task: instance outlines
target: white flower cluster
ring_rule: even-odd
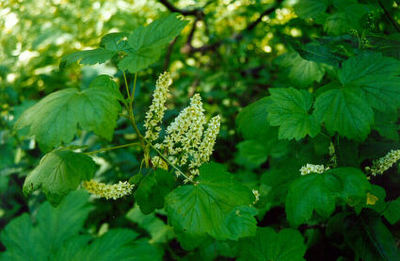
[[[198,168],[204,163],[208,161],[213,151],[214,144],[220,128],[220,117],[218,116],[212,118],[209,122],[206,131],[204,126],[207,122],[204,112],[203,105],[199,94],[195,94],[190,100],[190,105],[183,110],[166,129],[166,136],[162,142],[154,144],[154,147],[165,154],[168,162],[176,166],[186,168],[191,174],[190,178],[199,174]],[[146,133],[145,138],[150,142],[157,141],[161,129],[160,125],[165,111],[165,104],[168,88],[172,83],[168,74],[164,73],[158,80],[152,104],[146,115],[146,123],[145,121]],[[156,155],[152,160],[153,166],[167,169],[168,167],[165,161]]]
[[[253,188],[252,192],[255,197],[255,201],[254,199],[253,204],[254,206],[259,200],[260,194],[258,190],[254,189]]]
[[[154,166],[158,168],[165,169],[163,170],[168,170],[168,165],[162,158],[158,156],[153,156],[155,157],[152,157],[151,161]]]
[[[132,193],[132,188],[133,190],[134,185],[130,184],[126,181],[123,182],[119,181],[119,183],[111,185],[106,184],[98,182],[94,180],[89,180],[91,181],[85,181],[81,184],[86,190],[92,194],[96,195],[96,196],[108,199],[117,199],[123,197]]]
[[[381,158],[377,160],[373,161],[373,163],[372,167],[366,167],[366,170],[370,172],[374,177],[378,174],[382,174],[387,170],[393,166],[400,158],[400,149],[398,150],[391,150],[388,154]]]
[[[179,115],[175,119],[168,127],[166,131],[166,136],[162,144],[156,145],[167,151],[170,160],[174,165],[182,166],[186,164],[189,157],[189,155],[194,155],[195,151],[200,145],[206,120],[204,114],[204,110],[202,106],[201,98],[199,94],[195,94],[190,100],[190,106],[181,111]],[[175,155],[181,154],[180,160]]]
[[[154,141],[158,139],[161,128],[159,125],[163,119],[166,108],[165,103],[167,99],[168,91],[168,87],[172,84],[172,80],[170,75],[168,72],[164,72],[164,73],[160,75],[156,83],[156,88],[153,94],[153,99],[150,108],[146,114],[145,121],[144,125],[146,128],[145,138],[149,141]]]
[[[299,171],[300,171],[301,175],[307,175],[311,173],[316,173],[321,174],[330,169],[328,168],[330,167],[326,167],[323,165],[306,164],[306,165],[301,167]]]

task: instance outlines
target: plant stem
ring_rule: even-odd
[[[166,158],[162,153],[149,142],[146,141],[160,156],[171,166],[180,174],[178,175],[181,175],[186,178],[186,180],[190,181],[191,183],[195,183],[185,174],[177,167]]]
[[[130,99],[131,101],[131,97],[128,84],[127,81],[126,75],[124,71],[123,70],[123,75],[125,83],[125,86],[129,101]]]
[[[137,81],[137,77],[138,73],[136,71],[134,78],[134,83],[132,93],[130,100],[131,103],[133,103],[135,96],[136,85]]]
[[[128,110],[128,118],[131,124],[139,138],[140,142],[141,140],[141,145],[144,150],[145,148],[145,142],[143,137],[138,128],[136,124],[134,115],[133,110],[133,106],[134,94],[136,86],[137,78],[137,72],[135,75],[134,85],[133,88],[133,92],[132,94],[130,93],[128,84],[125,72],[123,72],[123,75],[126,89],[128,97],[129,103],[128,101],[128,105],[126,109]]]
[[[88,155],[100,153],[102,152],[114,150],[127,147],[138,145],[142,145],[138,142],[133,142],[135,143],[130,143],[116,146],[105,148],[104,148],[97,150],[89,152],[85,152],[84,154]]]

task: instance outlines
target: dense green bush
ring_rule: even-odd
[[[2,50],[0,68],[1,105],[0,132],[1,246],[0,260],[231,260],[400,260],[398,223],[400,214],[398,161],[400,157],[398,114],[400,103],[400,45],[399,2],[386,0],[214,1],[149,1],[139,2],[115,0],[111,1],[54,1],[42,13],[35,11],[36,1],[12,1],[2,10],[0,42]]]

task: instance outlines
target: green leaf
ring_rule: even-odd
[[[363,92],[359,87],[348,87],[333,89],[325,92],[318,96],[315,102],[315,113],[322,123],[323,121],[327,129],[332,132],[336,131],[340,134],[350,139],[364,140],[370,132],[370,126],[373,122],[373,112],[366,100],[366,98]]]
[[[23,188],[24,194],[29,194],[38,189],[40,189],[45,193],[48,200],[53,204],[58,204],[62,198],[66,196],[71,191],[76,190],[82,180],[88,180],[92,178],[96,170],[96,165],[91,158],[83,154],[75,153],[71,151],[64,151],[56,150],[45,155],[41,160],[39,165],[29,174],[25,180]]]
[[[342,188],[340,193],[340,197],[347,203],[351,206],[359,205],[360,204],[365,205],[366,200],[367,192],[371,190],[371,185],[368,181],[366,176],[360,169],[356,168],[344,167],[340,167],[342,168],[337,168],[329,170],[324,174],[328,175],[332,175],[336,176],[340,180],[342,184]]]
[[[302,88],[306,88],[313,84],[313,82],[320,82],[325,74],[325,70],[324,66],[315,62],[304,59],[296,52],[292,52],[286,54],[276,60],[280,66],[287,67],[289,71],[288,75],[287,75],[293,84]]]
[[[237,144],[238,152],[235,158],[235,162],[241,165],[245,166],[250,169],[256,168],[258,167],[267,160],[269,153],[269,149],[262,143],[261,143],[257,140],[247,140],[241,142]]]
[[[367,192],[371,190],[371,186],[363,172],[356,168],[342,167],[329,170],[321,174],[310,174],[299,178],[293,182],[290,186],[286,201],[285,207],[288,220],[292,225],[297,226],[306,222],[312,217],[313,211],[325,218],[329,217],[335,209],[336,203],[339,199],[344,201],[351,206],[365,206],[367,196]]]
[[[149,214],[158,208],[162,208],[164,205],[164,199],[167,194],[175,187],[175,175],[166,171],[161,169],[157,169],[144,177],[139,184],[137,189],[135,193],[135,198],[140,207],[141,211],[145,214]]]
[[[182,186],[176,189],[169,194],[166,199],[166,209],[169,221],[177,231],[185,231],[190,234],[199,236],[208,234],[213,237],[220,240],[227,239],[237,240],[240,236],[250,236],[250,233],[255,230],[256,225],[252,216],[255,212],[248,209],[237,208],[239,207],[248,206],[254,201],[254,197],[250,190],[245,186],[234,180],[232,175],[225,170],[224,167],[215,163],[204,164],[200,169],[200,174],[195,184]]]
[[[397,109],[394,110],[385,112],[376,111],[375,114],[375,121],[373,127],[376,131],[377,130],[380,135],[386,138],[391,139],[395,141],[399,141],[399,135],[398,130],[399,132],[400,127],[397,123],[398,119]]]
[[[293,180],[295,180],[299,176],[298,169],[291,164],[286,164],[288,165],[275,167],[270,169],[263,174],[260,181],[261,182],[260,191],[260,202],[265,202],[267,209],[272,208],[270,207],[278,206],[285,202],[285,201],[289,186]]]
[[[63,143],[69,143],[77,132],[78,126],[88,131],[93,131],[98,135],[108,140],[112,139],[113,133],[121,106],[118,101],[122,97],[115,82],[110,77],[105,75],[100,75],[91,84],[89,88],[82,91],[71,88],[55,92],[47,96],[33,106],[26,110],[20,117],[15,126],[18,129],[26,127],[29,129],[28,136],[35,136],[41,148],[46,151]]]
[[[337,0],[333,2],[335,6],[338,10],[332,14],[327,17],[324,24],[324,29],[327,33],[335,35],[340,35],[349,33],[351,29],[360,31],[364,29],[362,18],[369,12],[375,9],[375,8],[364,4],[358,4],[357,1],[351,1],[347,0],[343,1],[337,1]]]
[[[75,260],[96,260],[103,261],[110,260],[120,260],[124,259],[130,255],[128,254],[134,253],[128,244],[138,237],[137,233],[131,230],[125,229],[114,229],[109,231],[99,238],[95,240],[89,245],[82,248],[80,250],[75,256]]]
[[[92,208],[87,204],[89,196],[85,191],[76,191],[68,195],[57,208],[52,208],[48,202],[43,203],[38,210],[35,220],[38,226],[34,226],[30,217],[26,213],[14,219],[5,227],[0,236],[1,241],[6,248],[6,252],[2,253],[0,260],[13,260],[17,261],[34,260],[49,260],[50,254],[55,252],[64,245],[66,241],[78,233]]]
[[[328,7],[329,1],[330,0],[302,0],[297,3],[294,7],[296,13],[299,17],[304,18],[315,18],[321,15],[321,13],[324,13]]]
[[[87,65],[93,65],[98,63],[100,64],[104,63],[108,60],[110,60],[115,54],[115,52],[111,50],[103,49],[105,48],[96,48],[98,49],[80,51],[72,53],[63,57],[60,64],[60,68],[63,68],[69,65],[78,61],[79,61],[80,64]]]
[[[316,42],[311,42],[311,43],[304,45],[299,45],[295,47],[297,52],[299,53],[301,57],[309,61],[312,61],[318,63],[323,63],[331,65],[338,67],[338,66],[342,60],[342,58],[333,53],[333,50],[327,46],[321,44]]]
[[[266,227],[259,227],[255,237],[243,239],[240,241],[239,260],[248,260],[261,261],[265,260],[284,261],[300,261],[305,260],[303,257],[306,251],[306,246],[304,243],[304,239],[299,231],[292,229],[284,229],[276,233],[272,228]]]
[[[236,119],[237,130],[243,135],[244,139],[255,139],[260,137],[264,138],[264,134],[267,135],[270,131],[271,128],[267,120],[268,111],[267,109],[271,101],[268,97],[265,97],[253,103],[252,103],[241,110]]]
[[[309,113],[313,102],[313,98],[311,94],[305,91],[300,91],[293,88],[273,88],[275,89],[270,89],[271,95],[270,99],[272,100],[271,104],[268,108],[268,120],[272,126],[279,126],[279,138],[284,139],[294,139],[299,140],[307,135],[314,137],[320,132],[320,126],[315,116]]]
[[[174,39],[178,35],[188,22],[184,20],[179,19],[176,14],[171,14],[163,18],[158,19],[145,27],[141,26],[134,30],[128,37],[128,43],[129,51],[126,57],[123,58],[118,64],[119,69],[123,71],[127,70],[132,73],[135,73],[146,68],[158,60],[168,43]]]
[[[384,212],[384,211],[388,205],[388,202],[385,201],[386,196],[386,192],[384,188],[377,185],[372,184],[371,186],[371,190],[369,192],[370,196],[373,196],[377,198],[377,201],[372,203],[375,203],[373,204],[368,204],[365,206],[374,210],[378,213],[380,213]]]
[[[389,222],[392,225],[396,223],[400,220],[400,197],[396,198],[398,199],[388,202],[388,205],[384,212],[384,216]]]
[[[335,208],[335,202],[341,187],[341,183],[339,179],[333,175],[329,175],[325,174],[310,174],[299,178],[293,182],[290,186],[286,200],[285,208],[287,216],[287,218],[291,225],[297,226],[306,222],[312,217],[313,211],[326,218],[332,214]]]
[[[126,214],[126,218],[133,222],[137,223],[141,228],[145,230],[149,233],[151,237],[150,242],[155,243],[165,243],[174,237],[173,229],[171,226],[167,225],[153,213],[146,215],[142,213],[138,205],[137,204]]]
[[[343,85],[352,85],[361,87],[370,106],[381,111],[393,110],[400,106],[400,91],[398,87],[400,83],[400,77],[397,76],[400,74],[400,61],[389,57],[385,57],[378,53],[371,53],[367,52],[349,59],[343,63],[343,68],[339,72],[338,77]]]
[[[100,46],[108,50],[113,51],[119,51],[126,50],[127,48],[127,40],[124,39],[128,37],[128,34],[123,32],[119,32],[115,33],[111,33],[106,35],[102,37],[100,44]]]

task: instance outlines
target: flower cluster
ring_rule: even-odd
[[[158,168],[165,169],[163,170],[168,170],[168,165],[162,158],[158,156],[153,156],[151,160],[153,165]]]
[[[255,199],[252,204],[254,205],[259,201],[260,195],[259,191],[255,189],[253,189],[252,192],[255,197]]]
[[[205,130],[206,119],[202,102],[199,94],[195,94],[190,100],[190,105],[181,111],[171,124],[167,127],[165,136],[163,141],[153,144],[155,148],[164,153],[165,157],[170,164],[187,169],[191,176],[189,178],[199,174],[198,168],[204,163],[208,161],[212,153],[216,138],[219,132],[220,124],[220,117],[218,116],[212,118],[208,123],[207,129]],[[146,115],[146,119],[145,126],[147,131],[145,137],[149,142],[153,142],[157,140],[161,129],[160,125],[165,111],[165,102],[168,89],[172,82],[168,75],[168,80],[165,72],[159,79],[157,83],[157,87],[155,91],[152,105]],[[152,158],[153,165],[167,170],[166,162],[157,156]]]
[[[119,181],[119,183],[111,185],[106,184],[98,182],[94,180],[89,180],[91,181],[85,181],[81,184],[86,190],[95,195],[99,197],[102,197],[108,199],[114,199],[114,200],[125,196],[131,194],[133,189],[134,185],[129,184],[127,181],[123,182]]]
[[[172,84],[172,80],[168,72],[164,72],[164,73],[160,75],[156,83],[156,88],[153,94],[153,99],[150,108],[146,114],[145,121],[144,125],[146,128],[145,138],[150,141],[154,141],[158,139],[161,128],[159,125],[163,119],[166,108],[165,103],[167,99],[168,91],[168,87]]]
[[[323,165],[306,164],[306,165],[301,167],[299,171],[300,171],[301,175],[307,175],[311,173],[316,173],[321,174],[330,169],[328,168],[330,167],[326,167]]]
[[[158,147],[166,150],[170,160],[174,165],[182,166],[186,164],[189,157],[189,155],[194,155],[197,149],[200,145],[206,120],[204,114],[204,110],[202,106],[201,98],[199,94],[195,94],[190,100],[190,106],[184,109],[167,128],[166,132],[166,136],[162,144],[157,144]],[[181,155],[181,158],[176,156]]]
[[[377,160],[373,161],[373,163],[372,167],[366,167],[366,170],[372,174],[374,177],[378,174],[382,174],[387,170],[393,166],[400,158],[400,149],[398,150],[391,150],[388,154],[381,158]]]

